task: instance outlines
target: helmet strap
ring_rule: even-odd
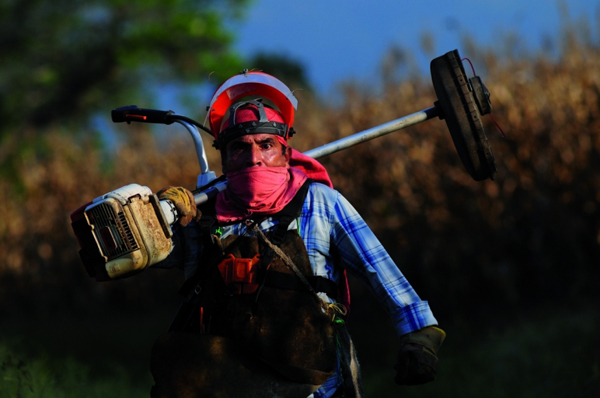
[[[228,127],[219,134],[217,139],[214,141],[213,146],[218,149],[224,148],[229,141],[244,135],[269,134],[277,135],[287,139],[288,137],[288,126],[285,124],[268,120],[263,104],[258,100],[237,103],[231,107],[228,122]],[[250,121],[239,123],[235,123],[235,116],[238,108],[248,105],[254,105],[257,109],[259,113],[259,121]]]

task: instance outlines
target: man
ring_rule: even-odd
[[[287,87],[273,77],[259,72],[247,73],[230,78],[217,90],[209,108],[209,118],[216,146],[221,152],[223,172],[227,179],[227,187],[214,202],[204,205],[197,211],[192,194],[183,188],[169,187],[159,191],[159,198],[172,200],[180,213],[180,225],[175,228],[174,251],[159,267],[184,267],[187,280],[182,292],[188,301],[176,318],[168,336],[161,339],[154,348],[152,369],[156,382],[152,396],[238,396],[359,397],[362,392],[356,355],[344,323],[349,301],[345,271],[350,272],[364,282],[389,314],[403,345],[395,367],[397,384],[417,384],[434,380],[437,361],[436,353],[445,337],[426,302],[421,300],[360,216],[339,192],[335,191],[323,166],[288,146],[287,141],[292,134],[295,99]],[[239,100],[249,96],[261,98],[248,101]]]

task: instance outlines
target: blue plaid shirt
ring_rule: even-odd
[[[382,305],[389,315],[398,334],[402,335],[437,323],[426,301],[422,301],[365,222],[353,207],[340,193],[321,184],[313,183],[310,187],[299,218],[290,224],[289,229],[297,229],[305,244],[314,275],[325,277],[337,283],[344,268],[362,281]],[[159,267],[183,266],[187,278],[192,274],[200,259],[200,250],[194,242],[199,240],[199,232],[193,226],[184,228],[184,239],[177,232],[174,237],[175,250]],[[309,397],[320,398],[330,397],[340,384],[339,374],[335,374]],[[250,234],[243,222],[221,227],[222,238],[232,234]],[[265,232],[272,229],[278,222],[269,217],[259,225],[260,229]],[[324,300],[331,302],[330,298],[321,293]]]

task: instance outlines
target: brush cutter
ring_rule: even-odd
[[[166,258],[172,249],[170,226],[178,220],[177,210],[169,200],[159,201],[156,195],[147,187],[131,184],[99,197],[75,210],[71,215],[72,226],[80,246],[80,257],[89,275],[99,281],[112,280],[130,276]],[[496,168],[494,158],[486,137],[481,117],[491,112],[490,94],[478,76],[467,79],[458,51],[454,50],[434,59],[430,64],[432,80],[437,99],[432,107],[305,152],[307,156],[317,159],[367,141],[436,117],[445,121],[459,156],[468,173],[477,181],[493,178]],[[193,138],[201,170],[194,195],[197,206],[213,198],[226,187],[226,180],[215,176],[209,168],[200,130],[211,132],[200,123],[170,111],[143,109],[133,106],[112,110],[112,122],[140,122],[166,124],[179,123],[189,131]]]

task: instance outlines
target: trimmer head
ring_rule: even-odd
[[[460,158],[467,171],[477,182],[489,178],[493,180],[494,174],[497,170],[494,158],[483,128],[481,116],[491,113],[491,103],[489,99],[489,92],[483,84],[478,75],[468,80],[457,49],[433,60],[430,66],[433,84],[438,100],[435,105],[439,112],[439,118],[445,120]]]

